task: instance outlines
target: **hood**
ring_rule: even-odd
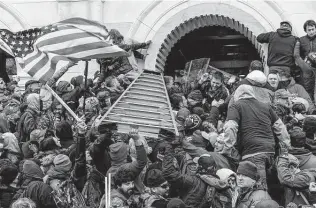
[[[292,32],[286,29],[283,29],[279,28],[278,30],[277,28],[277,33],[282,37],[288,37],[292,35],[291,33]]]
[[[37,112],[38,114],[40,111],[40,98],[39,94],[33,93],[29,94],[27,97],[27,102],[26,100],[28,107],[29,108]]]
[[[110,145],[110,156],[112,164],[113,165],[117,165],[126,163],[128,152],[128,148],[127,144],[126,144],[122,142],[117,142],[117,143]]]
[[[23,170],[22,172],[27,176],[32,178],[41,179],[45,176],[44,175],[40,167],[34,162],[30,160],[26,160],[23,165]]]
[[[264,73],[258,70],[255,70],[248,74],[246,78],[252,85],[256,86],[263,87],[265,86],[267,82],[267,78]]]
[[[14,134],[10,133],[6,133],[2,134],[2,137],[4,141],[3,144],[3,148],[12,152],[19,153],[21,153],[20,147],[19,146],[18,141]]]
[[[248,85],[240,85],[236,90],[234,94],[234,101],[237,101],[241,99],[246,99],[255,98],[255,94],[252,86]]]
[[[293,77],[291,77],[289,81],[290,81],[290,83],[287,88],[289,88],[295,85],[296,83]]]

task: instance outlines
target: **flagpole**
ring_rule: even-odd
[[[106,176],[105,179],[105,208],[108,208],[108,181]]]
[[[107,204],[108,202],[108,208],[112,207],[111,206],[111,201],[110,203],[111,197],[111,173],[109,173],[108,176],[108,199]]]
[[[80,122],[81,120],[72,110],[62,99],[63,98],[61,98],[54,92],[55,91],[51,89],[51,87],[46,84],[45,86],[47,90],[51,93],[52,93],[52,94],[60,103],[75,119],[78,123],[79,120]]]
[[[87,61],[85,61],[86,65],[85,63],[85,69],[84,73],[85,79],[85,85],[84,96],[83,109],[84,115],[85,113],[85,109],[86,99],[87,85],[88,70],[89,62]]]

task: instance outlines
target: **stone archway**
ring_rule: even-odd
[[[238,22],[240,26],[247,27],[249,32],[251,31],[253,35],[257,35],[263,32],[273,31],[278,27],[278,23],[282,20],[281,15],[269,5],[264,2],[257,4],[251,2],[239,1],[204,1],[185,0],[181,1],[155,1],[146,8],[136,20],[133,24],[127,36],[128,37],[137,41],[142,42],[149,40],[153,40],[150,48],[144,53],[148,54],[143,67],[149,70],[157,70],[156,66],[158,54],[167,36],[177,27],[185,22],[200,16],[207,16],[211,14],[219,16],[229,17],[231,19],[235,20],[234,25]],[[267,54],[267,46],[262,46],[263,51]],[[263,10],[267,11],[264,14],[262,12]],[[268,11],[269,15],[265,15]]]
[[[182,23],[169,33],[162,43],[157,56],[156,60],[155,69],[159,71],[164,71],[165,63],[166,65],[167,58],[173,46],[179,41],[187,34],[193,31],[204,27],[213,26],[220,26],[229,28],[234,30],[245,36],[254,46],[257,50],[260,57],[263,61],[265,58],[264,51],[261,45],[257,42],[256,37],[253,33],[248,27],[238,21],[228,17],[221,15],[214,15],[203,15],[192,18]]]
[[[1,20],[2,24],[6,26],[7,28],[8,29],[15,32],[16,31],[28,29],[30,26],[27,22],[17,10],[11,6],[5,3],[0,1],[0,9],[3,10],[1,15],[3,19]]]

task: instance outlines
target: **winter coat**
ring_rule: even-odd
[[[294,94],[298,97],[304,98],[309,104],[309,111],[311,111],[315,108],[313,102],[311,98],[307,92],[304,87],[298,84],[297,85],[295,81],[292,77],[290,83],[287,87],[287,90],[292,94]]]
[[[169,150],[166,150],[166,155],[164,156],[162,172],[164,177],[169,183],[176,184],[176,185],[179,190],[179,195],[181,200],[186,204],[188,208],[200,208],[203,203],[203,202],[207,188],[207,185],[201,179],[196,176],[193,176],[185,174],[181,174],[179,170],[175,168],[174,163],[174,157],[173,152],[171,149],[167,149]]]
[[[199,157],[204,154],[209,154],[214,160],[216,164],[218,169],[226,168],[231,169],[232,169],[228,159],[224,156],[218,153],[214,152],[209,152],[203,148],[194,146],[194,145],[187,142],[183,142],[183,147],[184,149],[192,158]]]
[[[123,169],[128,170],[134,173],[134,175],[138,176],[135,180],[134,182],[135,186],[140,192],[144,190],[144,186],[141,181],[139,175],[143,170],[147,163],[147,157],[145,149],[143,145],[139,146],[136,146],[136,160],[130,163],[126,163],[126,159],[125,158],[121,158],[115,157],[113,153],[109,153],[111,154],[112,163],[112,167],[108,170],[107,174],[112,173],[112,177],[119,169]],[[118,143],[114,144],[115,145]],[[111,145],[110,148],[111,150]],[[114,157],[115,159],[113,160]]]
[[[302,79],[303,83],[302,83],[304,87],[312,99],[316,97],[314,95],[315,91],[315,76],[316,68],[314,68],[309,65],[301,58],[299,48],[300,50],[300,44],[298,41],[295,46],[294,54],[295,60],[297,64],[300,68],[302,72]],[[315,46],[316,48],[316,43]]]
[[[299,167],[302,170],[314,168],[316,168],[316,156],[312,154],[309,150],[305,149],[294,148],[290,150],[289,153],[295,156],[299,161],[300,162]]]
[[[268,86],[267,82],[260,82],[257,80],[253,80],[246,78],[238,83],[238,87],[236,89],[240,86],[243,85],[248,85],[252,86],[253,90],[255,94],[255,98],[259,101],[265,103],[271,104],[273,101],[274,94],[272,90],[270,90],[269,85]],[[234,96],[232,96],[229,102],[228,106],[230,106],[236,102],[234,99]]]
[[[55,208],[57,207],[52,196],[53,189],[48,185],[43,182],[39,181],[34,181],[30,183],[22,194],[21,194],[20,198],[28,198],[35,202],[36,206],[36,207]]]
[[[277,32],[271,32],[259,34],[257,37],[257,41],[260,43],[269,43],[268,50],[268,55],[267,64],[269,67],[272,66],[284,66],[291,67],[295,66],[295,63],[293,55],[294,48],[296,41],[297,38],[291,34],[291,31],[283,29],[277,29]]]
[[[271,198],[267,192],[263,190],[255,189],[250,189],[246,191],[241,193],[240,193],[237,199],[236,206],[236,208],[246,208],[255,207],[255,206],[258,202],[266,200],[270,200]]]
[[[298,205],[301,204],[305,205],[309,203],[306,200],[306,199],[311,202],[314,200],[315,196],[312,195],[314,194],[309,193],[308,187],[311,182],[315,182],[316,170],[316,169],[303,170],[297,173],[292,173],[289,168],[289,159],[281,156],[278,158],[277,167],[278,177],[279,179],[281,184],[285,186],[285,206],[286,206],[291,202],[293,202]],[[304,197],[301,196],[303,195]]]
[[[38,113],[34,110],[28,107],[21,117],[19,122],[18,125],[17,131],[19,135],[18,140],[19,138],[19,142],[25,142],[29,141],[30,137],[29,139],[30,134],[33,130],[37,129],[37,127]]]
[[[109,207],[114,208],[127,208],[129,207],[127,203],[128,198],[123,194],[118,191],[120,190],[112,189],[111,192],[111,206]]]
[[[16,192],[16,189],[15,189],[11,187],[4,186],[0,186],[0,207],[3,208],[9,208],[11,203],[12,203],[12,199]]]
[[[9,126],[9,122],[7,117],[4,113],[0,113],[0,133],[3,133],[10,132]]]
[[[98,171],[94,168],[93,167],[90,171],[87,181],[83,189],[82,194],[85,200],[87,206],[88,206],[91,208],[98,208],[101,200],[104,193],[104,175],[103,175]]]
[[[303,59],[311,52],[316,52],[316,36],[312,37],[310,37],[307,35],[300,37],[300,52],[301,50],[300,54]]]

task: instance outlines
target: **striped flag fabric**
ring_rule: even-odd
[[[97,22],[81,18],[72,18],[40,28],[36,28],[15,33],[5,29],[0,29],[0,38],[6,47],[5,48],[15,57],[17,62],[25,72],[35,79],[45,83],[61,68],[68,65],[72,62],[76,62],[82,60],[87,60],[112,57],[128,56],[127,52],[117,46],[110,43],[108,31],[106,27]]]

